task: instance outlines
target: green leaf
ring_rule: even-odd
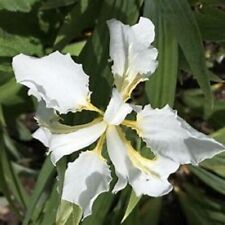
[[[0,28],[0,56],[9,57],[15,56],[16,55],[22,53],[30,55],[38,55],[38,56],[42,55],[42,47],[40,41],[36,38],[32,37],[28,37],[16,35],[11,34],[6,32]]]
[[[198,167],[189,166],[190,171],[194,174],[200,179],[207,185],[216,191],[220,193],[225,195],[225,179],[218,176],[202,168]]]
[[[57,185],[55,184],[56,185],[52,188],[52,192],[46,204],[44,210],[43,208],[43,213],[44,215],[41,223],[39,224],[42,225],[55,225],[55,220],[57,212],[57,210],[59,202],[59,196],[57,190]]]
[[[188,106],[189,110],[193,110],[192,114],[196,114],[198,116],[202,116],[202,113],[204,109],[204,95],[201,89],[188,89],[190,90],[185,90],[181,93],[182,97],[182,101]],[[225,122],[224,118],[225,108],[224,100],[215,97],[214,100],[214,105],[213,110],[208,111],[207,114],[207,119],[211,122],[211,126],[217,129],[221,128],[221,127],[225,126]],[[216,95],[220,90],[218,85],[214,85],[216,86],[212,86],[212,93]]]
[[[17,218],[22,219],[23,216],[21,210],[19,210],[18,205],[18,203],[12,194],[8,187],[8,185],[6,181],[6,179],[4,175],[5,171],[4,171],[0,161],[0,188],[1,192],[5,197],[10,205],[11,208],[17,217]],[[0,149],[2,149],[1,143],[0,145]]]
[[[211,159],[206,160],[201,163],[201,166],[206,169],[209,170],[217,175],[225,178],[225,153],[222,153],[217,155]]]
[[[224,41],[225,39],[225,28],[224,30],[225,24],[225,15],[224,11],[215,6],[210,6],[206,7],[202,7],[202,9],[198,11],[195,12],[195,15],[197,19],[202,36],[204,40],[217,41]]]
[[[142,213],[145,215],[142,215],[141,220],[141,224],[146,225],[150,224],[153,225],[158,225],[160,220],[162,205],[162,198],[160,197],[156,198],[153,198],[149,199],[145,205],[143,205],[142,209]]]
[[[38,2],[40,0],[0,0],[0,9],[6,9],[4,10],[14,11],[29,12],[31,9],[34,3]]]
[[[28,196],[25,190],[22,185],[20,178],[19,179],[18,175],[14,169],[13,164],[12,166],[12,161],[9,157],[9,155],[6,147],[4,141],[6,138],[4,137],[9,137],[7,132],[6,129],[3,128],[3,132],[0,137],[1,137],[0,143],[1,141],[2,143],[0,153],[0,164],[2,168],[3,175],[5,180],[5,183],[9,189],[9,190],[19,204],[22,209],[26,209],[27,208],[28,200]],[[1,118],[0,125],[4,125],[4,120],[3,113],[1,113],[1,117],[3,118],[3,122]]]
[[[215,196],[208,194],[206,195],[205,191],[201,190],[200,188],[188,183],[184,183],[185,191],[181,190],[177,190],[177,193],[183,210],[188,221],[190,225],[221,225],[225,223],[225,218],[224,209],[225,205],[223,199],[219,198],[215,198]]]
[[[79,206],[76,205],[70,202],[68,202],[64,200],[62,200],[57,213],[56,224],[57,225],[78,225],[82,217],[82,211]]]
[[[41,9],[45,10],[49,9],[53,9],[55,8],[68,6],[74,4],[78,2],[78,0],[46,0],[48,1],[44,2],[41,8]]]
[[[0,152],[1,150],[0,159],[0,181],[1,183],[0,188],[9,202],[14,211],[18,217],[18,218],[22,218],[23,216],[23,212],[27,206],[28,201],[28,197],[19,179],[12,166],[11,161],[7,158],[6,151],[3,145],[0,145]]]
[[[215,156],[211,159],[204,160],[201,164],[201,166],[213,172],[219,176],[224,177],[225,179],[225,154],[224,152]],[[214,139],[225,145],[225,128],[223,128],[215,132],[211,135]]]
[[[173,0],[169,1],[165,0],[161,0],[162,13],[166,16],[168,21],[170,22],[176,36],[178,42],[189,65],[194,76],[197,80],[199,84],[205,95],[205,98],[209,105],[212,105],[212,96],[210,88],[208,73],[206,66],[204,55],[204,51],[201,34],[196,20],[187,1],[188,0]]]
[[[225,145],[225,127],[213,133],[211,136],[218,141]]]
[[[152,19],[155,25],[156,29],[156,47],[159,52],[158,61],[159,59],[159,64],[157,69],[150,79],[146,84],[146,93],[152,106],[155,107],[162,107],[168,104],[171,106],[173,106],[175,95],[177,79],[178,65],[178,47],[176,39],[172,30],[166,19],[163,15],[160,6],[159,1],[154,0],[152,1],[146,1],[144,7],[144,16],[148,17]]]
[[[43,207],[45,203],[49,196],[45,189],[49,185],[48,189],[50,187],[51,187],[52,178],[54,178],[55,170],[55,169],[50,160],[49,158],[50,157],[46,158],[45,162],[39,174],[37,182],[33,193],[30,200],[29,206],[26,213],[23,223],[23,225],[28,225],[30,221],[31,220],[35,220],[41,212]]]
[[[64,54],[68,53],[73,56],[79,56],[79,55],[86,43],[86,41],[80,41],[82,42],[78,42],[71,44],[68,45],[63,48],[62,53],[66,53]]]
[[[0,104],[5,104],[15,102],[16,102],[21,99],[20,98],[19,96],[16,96],[20,90],[21,88],[21,86],[17,84],[14,78],[13,78],[4,84],[0,86],[0,94],[1,92],[0,99]]]
[[[12,41],[13,39],[13,35],[18,36],[22,38],[29,39],[32,44],[39,43],[41,41],[46,41],[45,34],[46,36],[45,31],[40,20],[37,10],[34,10],[29,13],[16,12],[12,12],[4,10],[0,10],[0,26],[1,32],[4,32],[6,37],[6,35],[11,36]],[[11,67],[11,59],[7,60]],[[49,35],[48,38],[49,40]],[[34,43],[33,42],[34,39]]]
[[[9,80],[13,78],[13,74],[11,66],[11,59],[5,58],[0,57],[0,86],[1,86],[8,82]]]
[[[220,5],[224,5],[225,3],[225,1],[223,0],[201,0],[201,2],[198,1],[200,0],[190,0],[188,1],[192,4],[199,4],[200,2],[203,6],[207,5],[205,6],[211,5],[215,5],[219,6]]]
[[[59,32],[56,38],[55,44],[55,49],[61,49],[65,47],[71,40],[79,37],[82,36],[82,32],[85,28],[89,28],[93,25],[95,20],[98,15],[99,11],[101,7],[101,1],[99,0],[82,0],[77,4],[76,4],[66,17],[64,23],[59,31]]]
[[[95,202],[93,207],[93,211],[91,216],[86,218],[82,223],[82,225],[102,225],[104,222],[107,215],[111,211],[109,211],[113,201],[113,197],[115,197],[110,193],[104,193],[100,195]]]
[[[17,159],[21,159],[21,155],[18,151],[18,150],[14,144],[13,140],[9,137],[8,133],[4,133],[3,138],[5,147],[7,148],[9,153],[16,159],[19,160]]]
[[[16,126],[18,134],[19,139],[23,141],[30,141],[32,140],[32,136],[30,130],[19,120],[16,121]]]
[[[203,214],[202,216],[202,207],[199,205],[194,204],[190,197],[191,196],[186,195],[184,192],[180,191],[178,193],[179,198],[182,208],[185,213],[187,220],[190,225],[212,225],[210,222],[208,215],[209,214]]]
[[[141,198],[141,196],[137,197],[134,191],[132,190],[128,204],[124,215],[121,221],[122,224],[130,214],[137,204]]]
[[[0,170],[0,189],[1,191],[4,195],[12,208],[14,212],[18,218],[22,218],[23,215],[22,214],[21,210],[19,210],[18,205],[18,199],[20,199],[20,195],[17,191],[17,188],[14,182],[12,182],[12,186],[8,186],[11,181],[11,172],[8,174],[6,174],[8,169],[8,166],[3,164],[2,162],[4,162],[3,159],[5,159],[5,150],[3,138],[3,130],[1,126],[0,127]],[[0,108],[0,125],[2,125],[2,120],[1,105]],[[8,163],[6,162],[5,162],[6,164]],[[17,198],[14,197],[16,196]],[[10,179],[9,177],[10,175]]]
[[[67,161],[66,157],[65,157],[61,159],[57,162],[56,166],[58,177],[58,185],[59,195],[61,199],[61,197],[63,188],[64,180],[65,173],[67,165]]]
[[[128,218],[124,221],[123,225],[129,225],[131,224],[140,225],[142,224],[140,220],[139,213],[139,211],[135,208]]]

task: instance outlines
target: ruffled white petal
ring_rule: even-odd
[[[70,111],[74,112],[88,105],[90,96],[90,92],[88,86],[89,78],[84,72],[80,64],[76,64],[68,54],[66,55],[60,54],[59,52],[55,52],[40,59],[21,54],[14,57],[13,60],[13,68],[17,81],[18,82],[28,87],[29,89],[29,93],[35,96],[39,101],[42,99],[44,100],[48,108],[53,108],[62,113],[66,113]]]
[[[35,116],[35,118],[40,126],[44,126],[47,127],[51,126],[52,123],[58,122],[60,118],[59,117],[56,113],[54,109],[50,108],[47,108],[45,102],[41,101],[40,101],[38,105],[37,110]]]
[[[101,193],[109,191],[109,185],[111,181],[111,177],[109,167],[104,159],[102,159],[99,155],[92,151],[87,151],[80,154],[78,159],[73,162],[68,164],[68,167],[65,174],[64,186],[63,188],[62,199],[69,201],[78,205],[83,209],[84,218],[88,216],[92,213],[92,206],[95,200]]]
[[[148,76],[152,74],[155,70],[157,66],[157,62],[156,59],[158,54],[157,50],[150,45],[154,39],[155,34],[154,30],[154,26],[150,20],[146,18],[141,17],[138,24],[133,26],[125,25],[119,21],[114,19],[107,21],[108,25],[110,34],[110,56],[113,61],[112,70],[114,76],[115,84],[117,88],[122,95],[124,99],[128,99],[132,91],[139,82],[146,80]]]
[[[56,162],[64,156],[72,153],[88,146],[96,141],[104,132],[106,128],[107,124],[103,121],[94,121],[94,122],[80,126],[79,125],[77,130],[70,133],[64,134],[52,134],[50,142],[49,149],[51,152],[51,160],[55,166]]]
[[[46,147],[49,147],[50,143],[49,144],[51,137],[51,133],[48,129],[43,127],[44,128],[39,128],[32,134],[33,138],[37,139],[38,140],[43,143]]]
[[[113,89],[113,91],[111,99],[104,115],[104,119],[108,124],[115,125],[119,125],[132,110],[132,107],[128,104],[124,102],[121,96],[117,90],[118,89]]]
[[[155,27],[153,23],[149,19],[144,17],[140,17],[138,24],[136,24],[131,27],[135,34],[136,39],[141,43],[147,47],[149,47],[152,42],[154,41],[155,35]]]
[[[135,151],[119,129],[113,126],[108,127],[106,135],[107,139],[107,147],[109,156],[114,165],[116,173],[118,180],[115,186],[113,191],[116,192],[124,188],[128,182],[132,186],[137,196],[144,194],[151,196],[160,196],[168,193],[172,188],[171,184],[169,183],[167,179],[169,175],[177,170],[179,166],[178,164],[168,159],[159,156],[152,160],[146,159],[142,157],[139,153]]]
[[[173,111],[168,105],[161,109],[153,109],[148,105],[141,111],[137,115],[137,130],[139,134],[143,138],[146,143],[148,147],[150,147],[155,154],[159,154],[177,162],[177,163],[184,164],[190,163],[197,164],[205,159],[210,158],[219,153],[225,150],[225,147],[221,144],[208,136],[201,133],[194,129],[178,116],[176,111]]]

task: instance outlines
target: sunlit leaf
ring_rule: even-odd
[[[18,54],[22,53],[30,55],[38,55],[38,56],[42,55],[42,47],[40,42],[38,39],[34,38],[25,37],[17,35],[14,35],[7,33],[0,28],[0,56],[8,56],[8,57],[17,55]]]
[[[69,224],[74,225],[78,225],[82,217],[82,210],[76,205],[72,203],[62,200],[59,207],[57,214],[56,223],[58,225],[65,225]]]
[[[125,213],[121,222],[122,224],[130,214],[135,207],[139,201],[141,197],[142,196],[137,197],[134,191],[132,191],[130,196],[129,200]]]
[[[40,0],[0,0],[0,9],[5,9],[11,11],[16,11],[29,12],[31,9],[34,3],[38,2]]]

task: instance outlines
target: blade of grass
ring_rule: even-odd
[[[162,10],[162,12],[166,17],[172,26],[174,32],[181,48],[193,73],[205,95],[205,99],[211,107],[213,102],[212,96],[212,92],[211,94],[208,72],[206,66],[204,54],[203,42],[197,22],[195,17],[187,1],[188,0],[173,0],[169,1],[165,0],[161,0],[160,3]]]
[[[159,59],[159,64],[157,69],[155,73],[146,84],[146,93],[152,106],[155,107],[162,107],[167,104],[173,106],[175,95],[177,79],[178,65],[178,44],[170,25],[165,18],[162,13],[160,5],[158,1],[152,0],[154,1],[146,1],[144,7],[144,16],[148,17],[152,19],[155,25],[156,29],[156,46],[159,52],[158,61]]]
[[[42,225],[51,225],[55,224],[55,221],[57,210],[59,202],[59,195],[57,191],[57,185],[55,184],[52,189],[52,192],[49,198],[43,211],[43,218],[41,223],[39,224]],[[60,225],[62,225],[61,223]],[[57,225],[57,222],[56,224]]]
[[[55,169],[50,160],[49,157],[47,157],[40,172],[35,188],[35,189],[31,197],[28,209],[25,216],[23,223],[23,225],[28,225],[30,220],[35,213],[37,205],[40,199],[45,193],[45,189],[46,187],[54,176],[55,174]],[[44,204],[46,200],[46,198],[44,198],[42,202]],[[38,211],[40,211],[41,206],[39,204],[39,207]]]

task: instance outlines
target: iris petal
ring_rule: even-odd
[[[63,189],[62,198],[63,199],[76,204],[80,206],[84,213],[84,218],[88,216],[92,213],[92,206],[95,200],[101,193],[109,191],[109,185],[111,181],[111,177],[109,167],[106,162],[106,161],[101,158],[96,152],[92,151],[87,151],[81,153],[78,158],[78,159],[71,163],[69,163],[65,175],[64,185]]]
[[[156,157],[155,159],[151,160],[143,158],[139,153],[134,150],[129,142],[125,138],[120,129],[113,126],[110,126],[107,130],[107,145],[109,156],[115,168],[116,174],[118,178],[117,184],[115,186],[113,191],[116,192],[122,189],[129,183],[134,190],[137,196],[144,194],[151,196],[160,196],[168,193],[172,188],[171,184],[169,183],[167,179],[170,174],[175,172],[180,165],[164,157]]]
[[[188,163],[197,164],[205,159],[210,158],[219,153],[225,150],[224,146],[218,142],[204,134],[199,132],[186,123],[183,119],[178,116],[176,111],[173,111],[168,105],[161,109],[152,109],[148,104],[142,111],[138,112],[137,117],[137,130],[146,143],[152,150],[155,154],[163,156],[169,158],[174,161],[181,164],[186,164]]]
[[[104,115],[104,119],[108,124],[115,125],[119,125],[132,110],[132,108],[129,104],[125,103],[120,95],[117,90],[118,89],[113,89],[113,93],[110,101],[107,107],[106,111]]]
[[[146,18],[141,17],[138,23],[133,26],[125,25],[119,21],[114,19],[107,21],[108,25],[110,34],[110,56],[113,61],[112,70],[114,77],[114,81],[117,88],[122,95],[125,100],[129,98],[132,91],[138,83],[147,79],[155,70],[157,66],[157,62],[156,60],[158,53],[156,49],[151,46],[151,44],[154,39],[155,34],[154,30],[154,26],[150,20]]]
[[[70,56],[71,55],[64,55],[58,52],[53,53],[40,59],[21,54],[14,57],[13,60],[13,67],[17,81],[18,82],[28,87],[29,89],[29,93],[35,96],[39,101],[42,99],[44,100],[48,108],[53,108],[62,113],[66,113],[70,111],[74,112],[81,109],[89,104],[90,92],[88,86],[89,78],[84,72],[81,65],[74,62]]]

